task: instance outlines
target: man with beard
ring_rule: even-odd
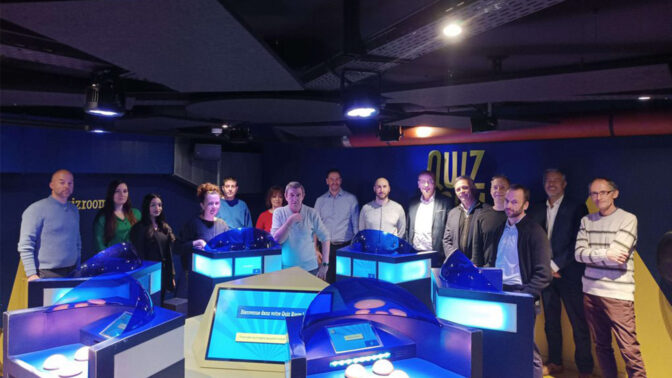
[[[376,198],[372,201],[364,205],[360,213],[359,222],[359,229],[362,230],[368,229],[379,230],[394,234],[399,237],[404,237],[406,228],[406,217],[403,207],[398,203],[388,198],[391,189],[387,179],[381,177],[376,180],[373,188]]]
[[[494,237],[499,226],[505,222],[507,218],[505,211],[505,196],[510,184],[509,179],[503,175],[492,176],[491,183],[490,193],[493,200],[493,207],[485,209],[476,216],[474,220],[474,225],[472,255],[472,260],[476,266],[483,266],[484,262],[492,256],[495,252],[494,247],[497,241]]]
[[[282,269],[298,266],[324,280],[329,269],[330,239],[329,233],[316,211],[312,208],[302,204],[305,197],[304,187],[298,182],[294,181],[287,184],[285,191],[285,198],[288,204],[274,211],[271,232],[274,239],[282,245]],[[323,255],[323,261],[318,268],[318,265],[313,242],[313,233],[321,241]]]
[[[537,304],[543,288],[546,288],[552,279],[550,265],[551,247],[545,232],[538,224],[528,217],[525,213],[529,206],[529,190],[521,185],[513,184],[507,192],[505,198],[507,221],[498,227],[495,248],[495,255],[489,258],[485,265],[502,269],[504,290],[508,291],[525,293],[533,295]],[[538,349],[535,343],[533,355],[533,377],[538,378],[542,377],[543,364]],[[535,311],[539,313],[539,306],[535,304]]]
[[[341,188],[342,179],[340,172],[336,169],[331,169],[327,172],[326,183],[329,188],[327,192],[316,199],[315,208],[328,231],[331,237],[330,254],[328,263],[333,268],[328,270],[327,278],[327,282],[334,283],[336,276],[335,271],[336,251],[344,246],[348,245],[358,230],[359,205],[355,196]]]
[[[432,267],[440,267],[444,258],[442,238],[449,209],[452,207],[449,200],[444,196],[440,195],[436,195],[436,188],[433,174],[428,171],[421,171],[418,176],[418,188],[421,194],[419,197],[415,197],[409,204],[407,221],[408,227],[408,235],[407,240],[412,243],[413,247],[419,251],[427,251],[431,250],[440,252],[432,260]]]
[[[25,210],[22,216],[18,249],[26,274],[28,282],[40,278],[46,278],[65,277],[79,265],[81,257],[81,240],[79,228],[79,215],[77,207],[68,201],[74,190],[74,179],[72,173],[63,169],[55,172],[52,176],[49,185],[51,192],[50,196],[32,204]]]
[[[490,205],[485,205],[477,200],[477,191],[473,180],[467,176],[461,176],[456,179],[454,187],[456,196],[460,200],[460,205],[454,208],[449,212],[443,238],[443,245],[446,258],[450,256],[454,251],[459,250],[468,258],[472,258],[473,227],[474,219],[484,208],[488,208]]]

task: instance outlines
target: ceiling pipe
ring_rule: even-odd
[[[354,148],[365,147],[408,146],[417,145],[449,144],[499,142],[554,139],[569,139],[613,136],[624,136],[657,135],[672,134],[672,111],[665,112],[616,114],[611,117],[609,115],[567,119],[559,123],[524,129],[504,130],[499,130],[483,133],[472,133],[467,129],[460,129],[440,128],[441,134],[428,138],[403,138],[398,142],[381,142],[375,133],[357,134],[349,136],[350,145]],[[610,117],[613,121],[610,129]]]

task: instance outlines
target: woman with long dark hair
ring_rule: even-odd
[[[118,179],[109,183],[103,208],[99,211],[94,220],[94,242],[96,251],[100,251],[108,247],[118,243],[130,241],[130,228],[141,219],[141,213],[137,209],[133,208],[131,203],[127,184],[123,181]]]
[[[161,198],[158,194],[150,193],[144,197],[142,205],[142,220],[134,225],[131,229],[130,234],[130,238],[140,258],[144,260],[162,262],[162,272],[161,303],[163,303],[166,291],[173,291],[175,287],[174,277],[175,271],[172,256],[173,245],[176,239],[171,227],[165,220],[165,215]]]
[[[283,189],[278,186],[271,186],[267,192],[266,199],[266,206],[267,210],[260,214],[257,220],[255,228],[265,230],[266,232],[270,232],[272,224],[273,214],[274,210],[285,205],[284,200]]]

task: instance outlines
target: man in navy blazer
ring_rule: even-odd
[[[415,249],[420,251],[431,250],[440,252],[432,258],[432,267],[440,267],[445,257],[443,250],[443,236],[447,215],[452,206],[450,200],[446,197],[440,194],[436,195],[436,190],[434,177],[432,173],[428,171],[421,171],[418,176],[418,185],[421,195],[412,199],[409,205],[407,213],[407,241],[411,243]]]
[[[544,228],[550,240],[552,251],[551,267],[553,278],[550,285],[541,292],[545,316],[545,330],[549,348],[549,359],[544,366],[544,375],[563,372],[561,314],[561,299],[564,304],[572,327],[575,345],[575,362],[581,376],[591,376],[594,364],[591,352],[589,329],[584,315],[582,281],[585,265],[577,262],[574,257],[575,244],[582,217],[588,213],[585,204],[565,196],[566,180],[564,173],[556,169],[547,169],[544,174],[544,187],[548,201],[535,207],[530,213],[531,217]]]

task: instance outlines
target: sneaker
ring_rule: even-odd
[[[558,365],[551,362],[547,362],[549,363],[543,365],[543,367],[542,372],[544,376],[548,375],[559,374],[563,372],[564,371],[564,367],[562,365]]]

